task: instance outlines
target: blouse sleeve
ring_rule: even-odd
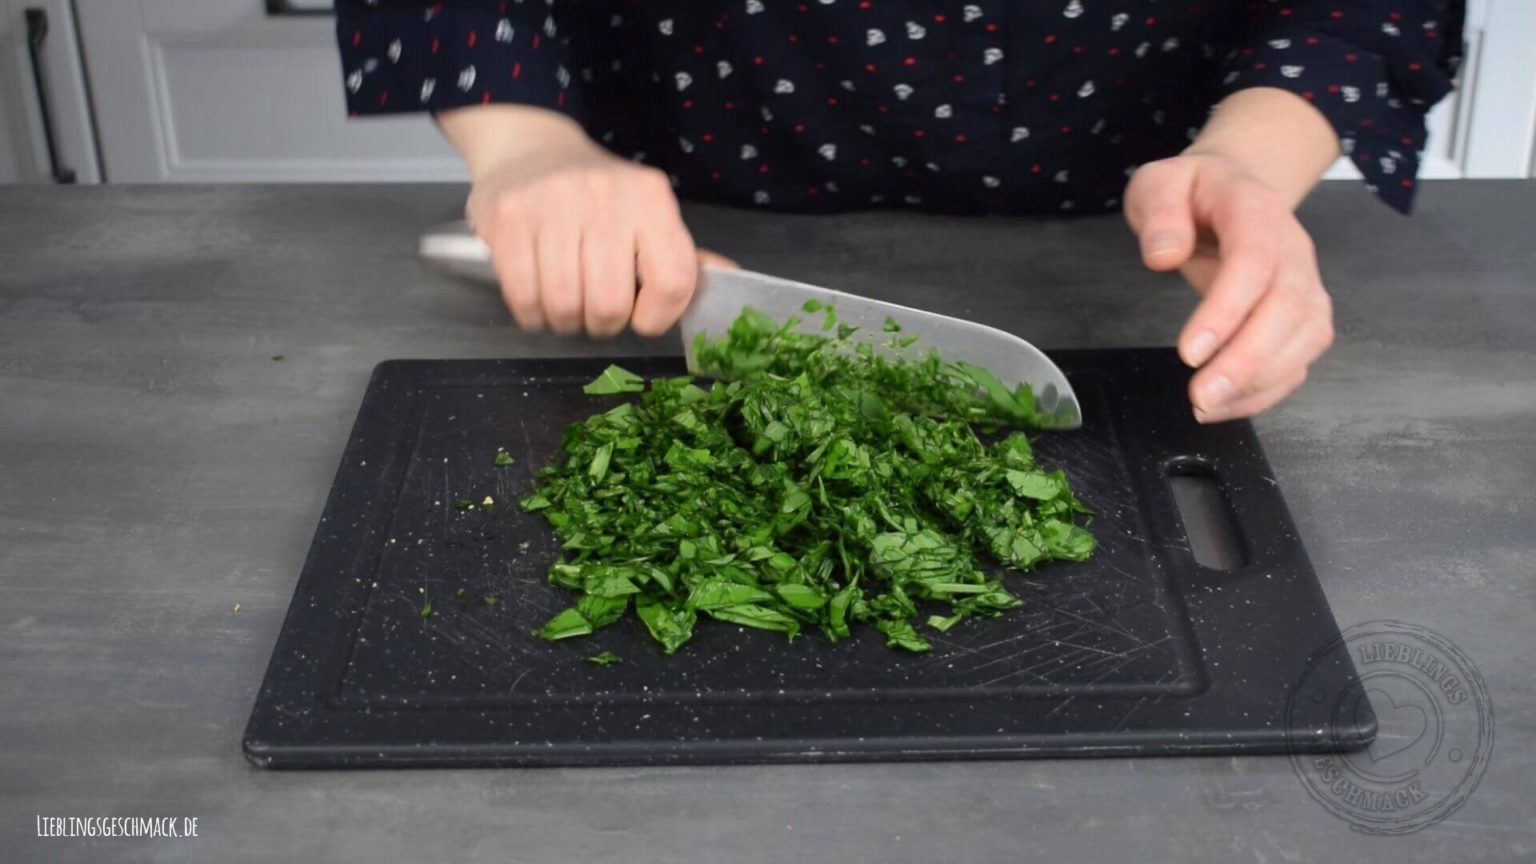
[[[1342,150],[1362,172],[1368,185],[1389,205],[1405,214],[1410,209],[1425,132],[1424,118],[1429,109],[1452,89],[1454,72],[1460,60],[1465,0],[1271,0],[1253,5],[1229,59],[1224,85],[1225,92],[1254,87],[1273,87],[1296,93],[1320,109],[1339,135]]]
[[[348,111],[354,115],[436,111],[491,102],[511,102],[571,112],[574,95],[566,61],[567,39],[557,28],[553,5],[542,0],[450,0],[430,3],[422,0],[336,0],[336,21]]]

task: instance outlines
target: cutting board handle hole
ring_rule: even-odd
[[[1192,555],[1199,566],[1217,571],[1235,571],[1248,564],[1248,555],[1231,503],[1213,466],[1202,459],[1176,459],[1167,466],[1166,476],[1181,522],[1185,529]]]

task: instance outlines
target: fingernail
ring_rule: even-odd
[[[1203,414],[1214,417],[1230,401],[1234,394],[1234,389],[1231,382],[1227,377],[1219,375],[1212,378],[1200,389],[1198,401],[1198,410]]]
[[[1204,364],[1214,352],[1217,346],[1217,336],[1210,330],[1201,330],[1190,340],[1185,356],[1186,363],[1192,367],[1198,367]]]
[[[1182,245],[1181,239],[1176,235],[1166,233],[1154,234],[1145,241],[1145,248],[1147,256],[1161,256],[1177,251]]]

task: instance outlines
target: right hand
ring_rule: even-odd
[[[465,214],[476,232],[489,247],[504,297],[519,326],[526,330],[550,329],[563,335],[587,331],[593,337],[612,337],[629,325],[640,335],[660,336],[678,320],[694,292],[702,263],[665,174],[617,157],[590,140],[572,120],[540,109],[493,106],[501,114],[467,118],[442,115],[443,129],[465,155],[474,179]],[[465,120],[494,122],[467,127]],[[517,118],[514,126],[504,125],[510,115]]]

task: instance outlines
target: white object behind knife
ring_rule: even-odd
[[[803,312],[805,301],[813,299],[836,308],[838,322],[859,327],[852,339],[866,342],[886,353],[905,353],[885,346],[890,336],[883,329],[887,315],[901,325],[903,334],[921,337],[905,356],[916,357],[934,348],[944,360],[968,362],[989,369],[1009,388],[1027,382],[1036,396],[1044,428],[1071,429],[1081,426],[1081,408],[1066,375],[1041,350],[1013,334],[978,323],[749,271],[708,268],[679,325],[690,370],[695,370],[692,346],[698,332],[719,338],[748,305],[781,322],[793,316],[802,318],[801,331],[819,334],[821,315]],[[419,254],[428,263],[448,273],[492,284],[497,282],[487,246],[474,235],[465,222],[458,222],[438,227],[420,237]]]

